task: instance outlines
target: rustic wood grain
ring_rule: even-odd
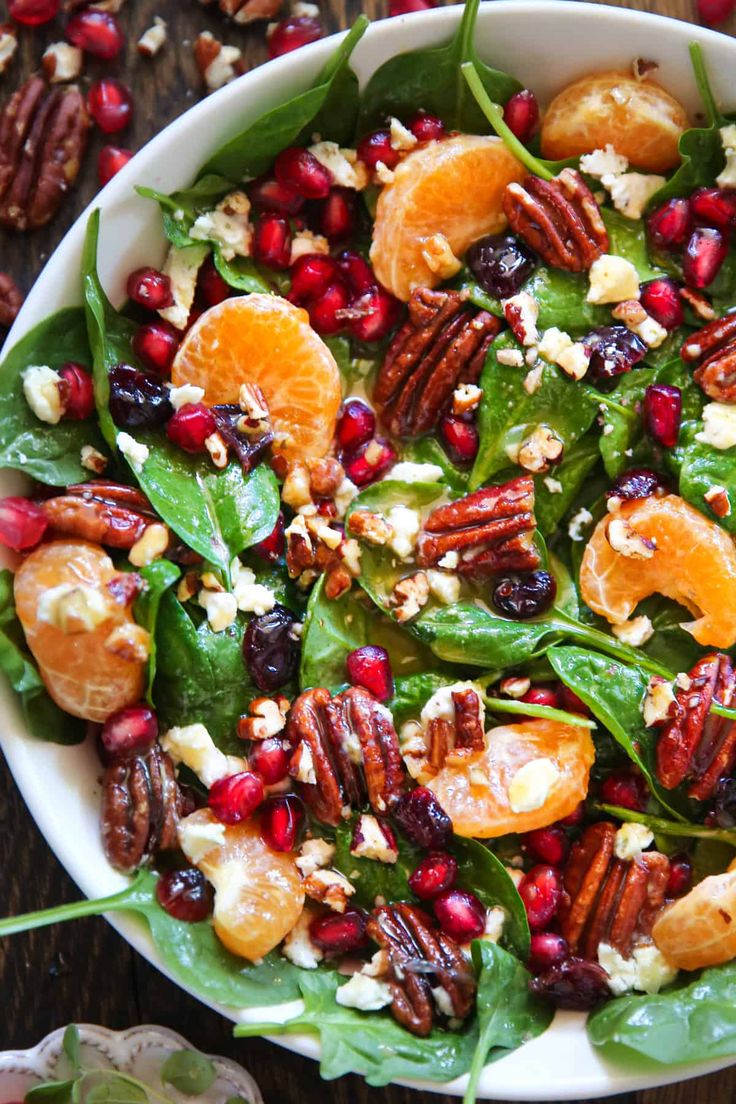
[[[115,1029],[142,1022],[157,1022],[178,1030],[206,1051],[232,1055],[251,1070],[261,1086],[266,1104],[300,1101],[318,1104],[449,1104],[451,1097],[414,1093],[402,1088],[370,1089],[353,1076],[328,1084],[321,1083],[316,1065],[258,1040],[233,1041],[229,1023],[180,991],[144,961],[102,920],[86,920],[18,936],[0,943],[0,1049],[32,1045],[53,1028],[72,1021],[100,1023]],[[135,122],[117,143],[137,150],[163,125],[187,109],[200,93],[189,44],[200,30],[210,29],[222,39],[240,46],[250,67],[265,60],[264,27],[237,28],[225,25],[218,14],[192,0],[130,0],[121,15],[128,34],[128,55],[121,63],[88,65],[87,77],[108,73],[124,75],[134,88],[136,109]],[[79,893],[51,853],[31,819],[7,770],[0,772],[0,914],[17,913],[75,899]],[[79,186],[49,228],[22,237],[0,232],[0,270],[8,270],[24,288],[28,288],[69,225],[97,190],[95,162],[102,139],[94,138]],[[621,1104],[710,1104],[736,1100],[736,1070],[663,1089],[611,1098]],[[20,49],[10,70],[0,80],[0,96],[36,68],[45,45],[59,38],[59,27],[22,32]],[[156,59],[140,59],[134,43],[156,14],[166,17],[170,40]],[[322,0],[323,13],[331,31],[345,26],[361,10],[360,0]],[[693,0],[634,0],[626,5],[690,20],[693,16]],[[372,18],[385,14],[386,0],[367,0],[363,7]],[[6,16],[6,4],[0,2],[0,21]]]

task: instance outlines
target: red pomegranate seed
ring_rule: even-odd
[[[304,811],[302,803],[296,795],[288,794],[270,798],[263,805],[260,817],[260,825],[262,838],[271,849],[282,852],[294,851],[298,836],[304,817]]]
[[[683,274],[685,282],[688,286],[698,289],[703,289],[709,286],[717,275],[728,253],[728,240],[719,230],[712,228],[696,228],[688,239],[683,256]]]
[[[211,255],[205,259],[198,273],[197,288],[207,307],[212,307],[224,301],[233,294],[233,290],[218,271]]]
[[[181,334],[174,327],[163,321],[156,321],[141,326],[136,332],[132,341],[133,350],[145,366],[163,375],[168,374],[181,341]]]
[[[571,827],[575,827],[580,825],[584,821],[586,813],[585,802],[582,800],[572,813],[568,814],[568,816],[559,820],[558,824],[562,826]]]
[[[283,781],[287,777],[291,755],[291,751],[279,737],[270,737],[254,744],[248,758],[249,767],[260,775],[266,785],[275,785]]]
[[[555,866],[560,865],[566,857],[569,849],[568,837],[562,828],[552,826],[531,831],[520,836],[522,843],[531,857],[535,862],[549,864]]]
[[[560,874],[554,867],[546,864],[540,864],[532,868],[525,876],[519,886],[519,892],[525,907],[530,927],[535,931],[545,928],[555,916],[560,902],[562,887]]]
[[[132,150],[109,145],[102,147],[98,156],[97,168],[99,181],[102,186],[106,185],[132,158],[134,154]]]
[[[392,446],[385,442],[373,439],[359,449],[357,453],[344,461],[345,472],[348,478],[358,486],[363,486],[379,478],[395,463],[397,456]]]
[[[457,464],[469,464],[475,459],[479,446],[479,436],[475,424],[454,415],[444,415],[440,421],[439,432],[443,446],[449,457]]]
[[[349,328],[353,336],[359,340],[368,343],[381,340],[388,335],[398,322],[402,305],[392,294],[382,287],[377,285],[369,289],[353,300],[350,305],[351,317]]]
[[[291,268],[291,287],[290,298],[297,303],[312,301],[321,297],[338,275],[339,271],[335,260],[328,256],[320,254],[308,254],[298,257]]]
[[[91,416],[95,408],[94,388],[92,376],[83,366],[73,362],[67,362],[59,370],[59,374],[64,382],[64,417],[74,420],[84,420]]]
[[[248,819],[263,800],[265,795],[262,779],[251,771],[244,771],[216,781],[210,788],[208,798],[208,805],[217,819],[226,824],[233,825]]]
[[[698,188],[690,197],[690,205],[693,217],[696,223],[716,228],[727,232],[736,225],[736,191],[713,187],[709,188]]]
[[[426,787],[420,786],[402,795],[394,809],[394,819],[399,828],[411,841],[424,848],[435,851],[444,849],[450,841],[453,829],[451,819],[442,807],[434,793]]]
[[[304,205],[304,198],[291,186],[280,182],[272,178],[261,176],[247,185],[247,192],[253,206],[258,211],[268,211],[288,215],[296,215]]]
[[[676,329],[684,323],[684,310],[678,286],[671,277],[661,277],[644,284],[641,289],[640,302],[645,311],[661,325],[669,331]]]
[[[648,788],[643,778],[629,770],[617,770],[612,772],[602,782],[600,788],[600,798],[603,803],[629,809],[633,811],[643,812],[646,808],[649,795]]]
[[[285,526],[283,513],[280,512],[276,523],[270,535],[260,542],[252,547],[253,552],[261,558],[269,562],[275,562],[283,555],[285,547]]]
[[[434,910],[441,929],[445,934],[460,944],[467,943],[483,934],[486,922],[486,908],[473,893],[461,889],[453,888],[442,893],[434,899]]]
[[[99,128],[106,134],[115,133],[125,128],[131,122],[133,111],[133,101],[129,89],[119,81],[109,77],[105,77],[91,85],[87,102],[90,115]]]
[[[336,427],[336,442],[339,449],[351,452],[368,442],[373,436],[375,430],[376,420],[374,411],[365,403],[358,399],[350,399],[343,406]]]
[[[166,426],[167,435],[170,441],[185,452],[196,454],[204,452],[206,448],[205,441],[215,432],[217,427],[212,411],[202,403],[186,403],[176,410]]]
[[[189,923],[201,922],[207,919],[211,913],[214,899],[214,892],[201,871],[194,866],[178,870],[173,870],[163,873],[156,884],[156,898],[163,909],[176,919]]]
[[[357,156],[366,166],[370,171],[375,171],[379,161],[391,170],[396,167],[400,158],[399,152],[391,147],[391,138],[389,130],[383,129],[370,133],[360,140],[357,146]]]
[[[677,443],[681,421],[682,401],[681,391],[678,387],[664,384],[653,384],[646,388],[644,397],[643,414],[646,431],[654,441],[666,448],[673,448]]]
[[[658,249],[672,249],[683,245],[691,229],[691,218],[690,207],[686,198],[674,198],[667,201],[655,210],[649,217],[647,221],[648,232],[652,242]]]
[[[293,188],[300,195],[307,199],[323,199],[327,197],[333,184],[333,175],[309,150],[298,147],[290,147],[279,153],[274,165],[274,171],[278,181]]]
[[[523,89],[510,97],[505,106],[503,112],[504,121],[515,136],[522,144],[527,144],[536,133],[539,125],[539,106],[534,92],[529,89]]]
[[[440,140],[446,136],[446,129],[443,121],[438,117],[420,110],[408,124],[408,128],[419,142],[427,142],[436,140]]]
[[[351,684],[366,689],[380,702],[386,702],[393,696],[394,690],[393,677],[388,653],[384,647],[373,645],[365,645],[349,653],[346,660],[347,677]]]
[[[74,13],[66,23],[65,34],[68,41],[88,53],[103,60],[113,60],[124,46],[125,39],[117,19],[110,13],[90,9]]]
[[[317,946],[330,954],[343,954],[360,949],[366,943],[366,917],[362,912],[354,908],[349,908],[342,914],[328,913],[313,920],[309,927],[310,937]]]
[[[389,0],[389,16],[393,17],[420,11],[430,10],[436,6],[435,0]]]
[[[736,0],[697,0],[697,9],[699,19],[708,26],[718,26],[724,22],[729,18],[736,8]]]
[[[158,736],[159,727],[156,713],[143,703],[133,706],[127,707],[111,715],[102,727],[100,738],[105,751],[111,759],[127,759],[140,754],[152,747]]]
[[[268,55],[270,59],[278,57],[316,41],[325,35],[324,24],[315,16],[290,16],[277,23],[268,35],[267,43]]]
[[[337,258],[337,262],[341,271],[354,295],[359,295],[375,286],[377,282],[374,272],[368,262],[359,254],[351,250],[344,250]]]
[[[579,714],[585,716],[590,715],[590,710],[586,704],[575,693],[562,683],[560,683],[557,691],[559,699],[560,707],[567,712]]]
[[[156,311],[169,307],[173,304],[173,298],[171,290],[171,282],[168,276],[153,267],[144,267],[136,270],[129,275],[127,282],[127,295],[136,303],[151,310]]]
[[[11,496],[0,500],[0,544],[17,552],[26,551],[37,546],[49,525],[45,514],[38,504],[27,498]]]
[[[357,193],[352,189],[344,187],[333,187],[322,205],[319,215],[319,231],[333,243],[340,242],[351,236],[357,224],[358,213],[357,204]]]
[[[412,873],[408,880],[409,885],[415,896],[422,900],[431,900],[453,887],[456,881],[458,865],[455,857],[446,852],[438,852],[427,856]]]
[[[9,17],[21,24],[29,26],[37,26],[49,22],[58,14],[60,7],[60,0],[9,0],[8,11]]]
[[[557,692],[553,689],[549,687],[533,686],[518,700],[530,704],[539,705],[552,708],[560,708],[559,698]]]
[[[666,893],[666,897],[681,897],[691,889],[693,874],[692,865],[688,857],[683,854],[678,854],[671,857],[670,862],[670,870]]]
[[[259,218],[255,229],[253,241],[253,257],[259,262],[270,268],[277,270],[284,270],[289,267],[291,252],[291,232],[288,219],[281,215],[270,213],[264,213]]]
[[[530,951],[528,963],[533,972],[543,972],[566,959],[569,954],[569,947],[566,940],[559,934],[547,932],[535,932],[531,934]]]
[[[322,295],[310,304],[309,311],[311,325],[320,335],[329,335],[337,333],[344,329],[346,324],[341,312],[347,309],[349,302],[348,291],[343,283],[335,281],[330,284]]]

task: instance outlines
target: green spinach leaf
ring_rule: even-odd
[[[407,880],[421,860],[421,850],[401,835],[396,836],[399,855],[397,862],[392,864],[364,858],[357,858],[350,853],[354,829],[357,818],[350,822],[342,821],[335,831],[336,852],[334,862],[336,869],[345,875],[355,887],[354,901],[369,910],[375,907],[376,897],[383,897],[388,903],[411,900],[412,894]]]
[[[193,186],[167,195],[147,186],[136,187],[138,194],[159,204],[162,213],[165,234],[171,243],[180,248],[185,248],[195,244],[189,235],[192,226],[198,215],[213,208],[233,187],[232,183],[224,177],[214,174],[208,174],[201,177]]]
[[[526,911],[515,884],[501,861],[489,848],[479,841],[454,835],[450,850],[458,860],[458,884],[473,891],[487,908],[500,905],[505,911],[507,917],[501,939],[514,954],[525,961],[529,956],[530,934]]]
[[[539,265],[522,289],[532,295],[539,304],[538,324],[541,331],[555,326],[575,336],[580,336],[599,325],[610,324],[610,312],[606,307],[589,304],[586,298],[589,286],[588,276]],[[461,290],[466,290],[474,304],[500,317],[502,313],[500,301],[491,297],[466,273],[457,282]]]
[[[575,442],[565,452],[561,463],[544,476],[535,476],[535,515],[539,531],[547,538],[555,533],[562,519],[576,500],[590,473],[599,459],[598,441],[594,435],[587,434]],[[555,483],[561,484],[561,490],[557,490]]]
[[[423,706],[438,689],[458,681],[457,677],[452,674],[426,672],[419,674],[395,678],[395,694],[387,704],[393,715],[395,727],[398,731],[407,720],[418,720]]]
[[[161,598],[166,590],[176,582],[181,573],[180,568],[169,560],[162,559],[142,568],[139,572],[146,585],[146,589],[136,598],[134,605],[134,617],[137,623],[145,628],[150,633],[150,652],[148,661],[147,698],[149,704],[154,705],[152,693],[156,670],[156,625]]]

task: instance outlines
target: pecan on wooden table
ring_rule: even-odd
[[[522,185],[514,182],[506,186],[503,199],[503,208],[512,230],[528,244],[551,266],[574,272],[586,271],[609,247],[608,234],[595,198],[578,171],[565,167],[557,177],[549,181],[533,175],[526,177]]]
[[[23,303],[24,296],[14,280],[8,273],[0,272],[0,327],[9,328],[13,323]]]
[[[174,849],[178,846],[177,827],[182,809],[183,798],[177,782],[172,761],[157,743],[146,752],[128,759],[117,760],[107,766],[103,777],[101,823],[104,851],[111,865],[125,873],[130,873],[148,861],[157,851]]]
[[[697,365],[694,375],[695,380],[709,398],[722,403],[736,403],[736,313],[710,322],[700,330],[688,337],[681,348],[681,357],[686,363]]]

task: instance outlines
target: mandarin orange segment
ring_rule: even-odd
[[[474,241],[486,234],[498,232],[506,226],[506,219],[502,209],[502,196],[507,183],[523,179],[526,171],[497,137],[461,135],[439,142],[434,142],[409,154],[395,170],[393,181],[384,187],[379,195],[370,256],[379,281],[406,302],[414,288],[436,286],[451,274],[427,262],[427,252],[432,253],[435,235],[442,235],[455,257],[460,257]]]
[[[533,720],[518,724],[498,727],[488,732],[486,749],[456,763],[448,763],[426,784],[437,796],[442,806],[451,818],[456,832],[465,837],[492,838],[515,832],[525,832],[546,826],[572,813],[587,794],[589,772],[595,757],[593,741],[588,729],[546,720]],[[513,811],[519,807],[513,783],[518,772],[528,764],[540,760],[549,760],[555,769],[554,781],[548,785],[541,804],[528,811]]]
[[[732,922],[736,914],[736,872],[732,871],[707,877],[684,896],[666,908],[654,923],[652,933],[655,944],[673,965],[686,970],[692,970],[724,963],[736,957],[736,923]]]
[[[542,156],[552,160],[561,160],[592,152],[609,144],[639,169],[660,174],[680,164],[678,141],[689,123],[685,108],[659,85],[649,80],[639,81],[630,72],[611,71],[583,77],[563,89],[551,102],[544,118],[541,135]]]
[[[330,447],[341,400],[341,382],[338,368],[329,349],[311,327],[307,313],[280,297],[257,293],[228,299],[206,311],[188,332],[178,352],[172,368],[173,385],[193,384],[205,388],[205,400],[210,404],[237,403],[242,383],[255,383],[261,388],[268,403],[276,435],[275,450],[292,460],[324,456]]]
[[[736,641],[736,552],[732,537],[679,496],[668,495],[660,498],[654,496],[625,504],[614,514],[608,514],[597,525],[584,552],[580,573],[580,588],[583,599],[591,609],[614,624],[622,624],[631,616],[639,602],[656,592],[677,601],[692,613],[697,620],[682,625],[702,645],[729,649]],[[657,543],[655,553],[648,559],[632,558],[614,550],[607,537],[614,518],[622,518],[644,537]]]
[[[145,663],[125,660],[104,645],[114,627],[134,623],[130,609],[113,602],[106,585],[117,573],[110,558],[99,546],[84,541],[60,540],[41,545],[25,559],[15,576],[14,589],[17,612],[29,646],[51,698],[63,709],[74,716],[98,723],[104,722],[110,714],[139,700],[143,696]],[[92,631],[65,631],[40,616],[52,616],[49,600],[56,588],[88,587],[109,607],[110,615]]]
[[[225,843],[216,844],[196,863],[215,888],[213,923],[218,938],[233,954],[256,962],[278,945],[295,925],[302,911],[305,897],[302,881],[292,854],[272,851],[260,837],[257,821],[248,821],[224,827]],[[201,809],[189,816],[185,823],[187,827],[201,825],[206,826],[219,824],[209,809]]]

